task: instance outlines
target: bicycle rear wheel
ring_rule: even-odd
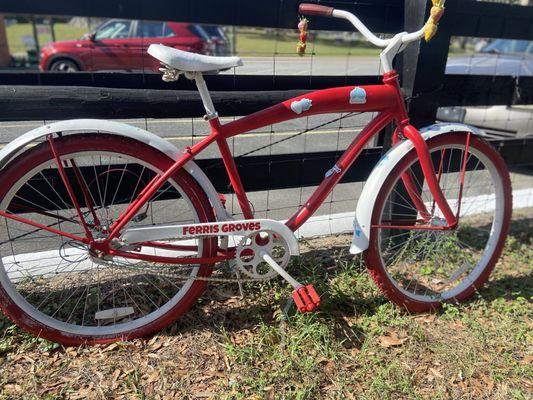
[[[489,144],[472,134],[467,151],[467,133],[452,133],[435,137],[427,142],[442,191],[455,215],[459,215],[458,227],[451,230],[439,229],[447,225],[424,180],[419,160],[414,149],[405,155],[398,163],[379,191],[373,213],[369,248],[365,254],[365,259],[370,272],[375,281],[389,299],[411,311],[419,312],[440,307],[445,302],[455,302],[465,300],[486,282],[501,253],[509,226],[512,208],[512,195],[509,175],[503,159]],[[402,178],[406,174],[412,177],[415,191],[410,193]],[[420,203],[424,203],[430,216],[420,212]],[[462,170],[465,164],[463,186],[461,190]],[[421,225],[431,229],[420,229]]]
[[[165,327],[184,313],[204,291],[206,282],[194,278],[210,276],[212,265],[184,264],[176,265],[153,263],[123,257],[99,258],[89,251],[87,244],[5,217],[0,217],[2,223],[0,227],[0,307],[16,324],[36,335],[67,345],[110,342],[148,335]],[[149,146],[131,139],[104,134],[79,134],[53,139],[83,217],[94,238],[105,238],[107,229],[156,174],[169,168],[173,162],[168,156]],[[6,166],[0,175],[0,210],[77,237],[86,237],[85,229],[61,178],[49,142],[44,142],[24,152]],[[126,227],[138,227],[166,223],[197,223],[214,221],[213,210],[205,193],[191,176],[183,169],[175,174],[150,200]],[[213,257],[216,253],[216,238],[190,239],[181,249],[143,246],[131,251],[171,257]]]

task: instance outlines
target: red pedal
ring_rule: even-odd
[[[298,311],[303,313],[307,312],[311,312],[317,309],[320,305],[320,298],[312,284],[301,287],[298,289],[293,291],[293,299],[297,307]]]

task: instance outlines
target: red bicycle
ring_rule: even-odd
[[[240,280],[265,280],[280,275],[294,287],[293,297],[299,311],[313,311],[321,301],[313,286],[301,284],[285,270],[291,256],[300,254],[294,232],[314,214],[371,139],[392,122],[395,126],[392,149],[384,155],[367,180],[355,214],[352,254],[363,253],[371,275],[388,298],[413,312],[437,308],[445,302],[465,300],[486,281],[500,255],[508,229],[512,206],[510,179],[504,161],[475,128],[457,124],[437,124],[419,131],[411,126],[392,60],[407,44],[433,35],[443,10],[441,1],[435,0],[429,22],[418,32],[398,34],[389,39],[376,38],[354,14],[317,5],[301,4],[299,13],[347,19],[372,43],[384,49],[380,56],[384,72],[382,85],[339,87],[307,93],[222,126],[201,73],[240,66],[239,57],[208,57],[158,45],[150,46],[149,53],[162,62],[163,80],[176,80],[181,74],[196,81],[211,129],[210,135],[183,151],[147,131],[115,122],[95,120],[72,120],[46,125],[21,136],[0,151],[0,215],[3,221],[1,232],[0,305],[4,313],[23,328],[39,336],[65,344],[98,343],[135,338],[158,331],[185,313],[203,292],[217,266],[227,262]],[[376,116],[355,138],[304,205],[286,222],[255,218],[226,140],[230,138],[267,125],[317,114],[375,112]],[[192,159],[215,142],[218,147],[244,218],[235,221],[225,208],[223,200]],[[303,21],[300,48],[305,47],[306,25]]]

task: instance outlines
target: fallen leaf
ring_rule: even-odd
[[[148,376],[147,383],[151,383],[157,381],[159,377],[159,373],[156,369],[153,373]]]
[[[335,370],[335,364],[332,360],[328,361],[324,369],[326,376],[330,377],[334,376]]]
[[[443,376],[439,371],[435,369],[430,367],[429,370],[432,374],[435,377],[441,379],[443,378]]]
[[[360,353],[360,349],[354,347],[354,348],[351,349],[350,352],[352,356],[355,356],[359,354]]]
[[[481,398],[482,397],[484,393],[484,389],[485,389],[482,383],[475,379],[474,379],[472,380],[471,380],[473,387],[474,385],[474,390],[476,393],[477,394],[477,398]]]
[[[495,384],[493,379],[492,379],[488,376],[482,376],[482,379],[485,385],[486,389],[489,393],[493,391],[494,385]]]
[[[23,392],[23,390],[21,386],[17,384],[8,384],[4,386],[5,391],[11,394],[17,394]]]
[[[194,397],[199,398],[210,398],[215,396],[215,393],[211,392],[199,392],[194,394]]]
[[[428,315],[422,315],[415,318],[417,321],[428,324],[433,322],[436,318],[436,315],[434,314],[430,314]]]
[[[398,338],[398,336],[394,333],[389,334],[391,335],[384,335],[379,337],[379,342],[381,346],[387,348],[395,346],[399,346],[403,344],[407,339],[408,338]]]
[[[114,384],[118,379],[120,375],[121,371],[118,367],[114,372],[112,376],[112,379],[111,379]]]
[[[105,347],[102,351],[103,352],[107,352],[112,351],[119,347],[117,343],[113,343]]]
[[[524,366],[532,363],[533,361],[533,355],[527,355],[520,361],[520,365]]]
[[[464,326],[460,320],[456,320],[453,325],[455,327],[459,329],[464,329]]]

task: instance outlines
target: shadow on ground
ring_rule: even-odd
[[[331,325],[335,334],[347,348],[360,348],[364,336],[363,332],[346,321],[356,316],[370,316],[375,314],[382,305],[389,302],[376,288],[360,291],[354,296],[338,290],[332,291],[327,282],[339,274],[346,272],[345,268],[350,268],[350,273],[356,276],[367,273],[362,260],[353,258],[347,251],[347,245],[338,246],[303,251],[300,261],[290,267],[290,272],[303,281],[313,282],[318,291],[322,294],[322,303],[320,313],[317,317]],[[286,304],[290,296],[290,290],[277,280],[263,285],[257,295],[257,286],[248,286],[244,300],[236,297],[224,300],[216,289],[210,289],[200,304],[196,306],[167,332],[171,333],[175,331],[184,332],[200,329],[205,330],[236,332],[256,327],[260,324],[279,324],[279,314]],[[493,279],[478,292],[478,297],[490,302],[500,298],[507,300],[515,300],[520,297],[530,300],[533,295],[533,273],[512,275],[512,270],[503,274],[495,273]],[[514,242],[513,248],[523,245],[531,245],[533,233],[533,219],[513,220],[509,236],[510,240]],[[289,319],[296,313],[293,306],[288,314]],[[407,311],[399,311],[400,314],[407,315]],[[280,300],[279,292],[283,293]]]
[[[367,272],[361,259],[352,257],[348,252],[349,236],[346,240],[342,240],[343,245],[324,245],[319,248],[310,248],[302,253],[302,257],[290,266],[290,272],[303,281],[313,282],[322,297],[321,309],[317,317],[331,325],[335,334],[347,348],[360,347],[364,337],[363,333],[346,321],[358,315],[374,315],[388,300],[374,287],[363,288],[356,293],[346,293],[352,290],[332,290],[328,282],[347,271],[354,276],[353,280]],[[254,328],[261,324],[276,324],[280,322],[280,314],[290,297],[291,290],[280,280],[274,280],[266,283],[249,285],[245,289],[245,297],[241,299],[235,286],[215,286],[209,289],[196,305],[177,322],[166,329],[163,334],[185,333],[200,330],[218,333],[222,330],[230,333]],[[479,296],[489,302],[499,298],[513,300],[519,297],[530,299],[533,295],[533,273],[513,275],[507,273],[502,276],[496,276],[486,287],[479,291]],[[518,244],[531,245],[533,233],[533,218],[513,220],[509,236],[511,240]],[[0,336],[4,336],[7,330],[12,326],[6,318],[0,315]],[[293,305],[287,314],[289,319],[295,315],[295,310]],[[319,247],[320,241],[314,245]]]

